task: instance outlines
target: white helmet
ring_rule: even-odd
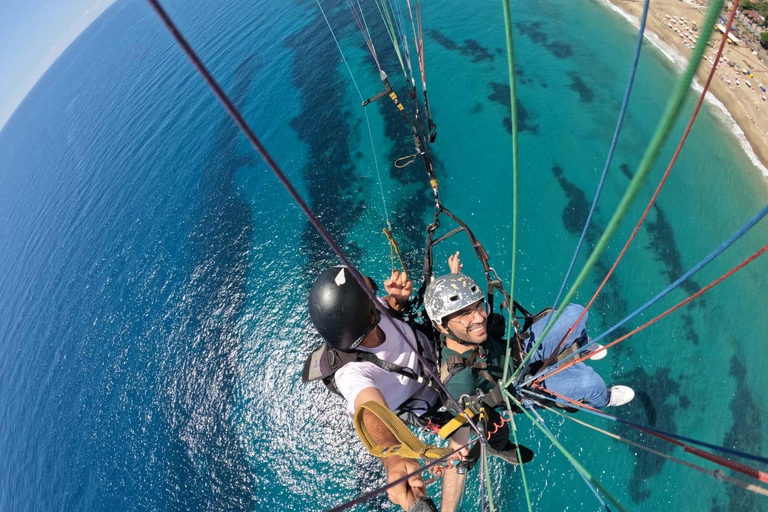
[[[428,286],[425,292],[424,304],[429,318],[436,324],[442,324],[444,318],[464,308],[484,299],[484,293],[473,279],[463,274],[451,273],[435,278]]]

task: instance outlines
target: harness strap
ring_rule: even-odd
[[[467,424],[469,419],[475,419],[475,417],[479,415],[484,425],[487,421],[487,413],[481,408],[478,412],[474,407],[469,406],[445,424],[438,432],[439,436],[444,439],[448,439],[459,429]]]
[[[485,394],[481,401],[485,405],[490,408],[494,408],[504,403],[504,399],[501,386],[497,383],[491,391]]]
[[[496,384],[496,380],[486,371],[487,366],[487,362],[486,358],[487,352],[483,346],[476,346],[469,356],[465,358],[459,355],[455,356],[450,356],[441,363],[440,375],[441,381],[445,384],[454,376],[466,368],[471,368],[477,370],[478,375],[493,384]],[[478,357],[483,361],[478,361]]]
[[[354,417],[354,427],[363,444],[372,455],[379,458],[384,458],[392,456],[399,456],[411,459],[422,459],[432,461],[442,458],[453,451],[449,448],[439,448],[432,445],[428,445],[419,440],[400,418],[399,418],[385,406],[377,402],[369,401],[357,408]],[[372,437],[365,426],[363,415],[366,410],[375,415],[386,427],[400,444],[384,447],[380,446]]]
[[[427,376],[417,374],[412,369],[395,364],[384,360],[372,353],[361,351],[356,351],[357,361],[366,362],[370,362],[387,371],[394,372],[416,381],[424,384],[440,392],[440,388]],[[406,322],[405,324],[409,327],[412,334],[420,355],[425,358],[428,362],[434,364],[428,354],[425,354],[423,347],[414,328]]]
[[[532,325],[552,312],[554,308],[547,308],[533,315],[527,312],[524,313],[525,317],[524,324],[521,335],[521,339],[527,339],[530,335],[530,329]]]

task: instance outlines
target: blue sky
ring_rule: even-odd
[[[0,0],[0,130],[26,95],[50,66],[62,53],[114,0]]]

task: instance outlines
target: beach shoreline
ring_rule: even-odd
[[[768,85],[768,63],[759,61],[748,47],[727,44],[716,73],[708,90],[707,99],[725,123],[729,126],[753,164],[768,178],[768,101],[762,99],[768,95],[760,89],[760,85]],[[683,28],[693,22],[700,27],[706,13],[706,7],[693,2],[677,0],[656,0],[650,4],[645,33],[646,40],[652,43],[671,61],[682,69],[692,51],[692,38],[681,36],[683,32],[692,36],[697,33]],[[597,0],[603,5],[617,12],[638,28],[644,2],[640,0]],[[697,92],[701,91],[709,73],[722,36],[716,29],[710,39],[710,46],[704,54],[705,60],[697,71],[694,87]],[[741,71],[748,64],[754,78],[743,75]],[[728,61],[737,63],[734,67],[728,65]]]

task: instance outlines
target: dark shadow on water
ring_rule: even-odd
[[[471,62],[494,61],[495,56],[493,51],[481,45],[478,41],[471,39],[466,39],[463,44],[459,44],[454,41],[438,30],[431,29],[426,32],[432,39],[445,49],[458,52],[464,56],[470,57]]]
[[[632,403],[624,407],[621,415],[624,419],[643,425],[674,433],[677,429],[675,415],[680,403],[680,384],[671,377],[670,367],[659,367],[652,374],[643,367],[621,375],[620,382],[636,390],[636,398]],[[665,459],[644,451],[636,451],[636,460],[629,483],[629,496],[635,504],[641,503],[650,497],[651,493],[649,479],[661,472]],[[674,445],[654,436],[638,432],[633,429],[617,424],[614,428],[614,432],[662,453],[672,453]]]
[[[655,260],[664,265],[663,274],[670,283],[679,278],[687,269],[683,269],[682,256],[675,240],[673,228],[660,204],[656,202],[652,208],[656,215],[655,220],[646,219],[645,225],[650,239],[647,248],[651,250]],[[676,315],[681,319],[681,327],[685,337],[691,344],[698,346],[701,338],[695,328],[694,320],[688,309],[684,309]],[[690,296],[701,289],[700,285],[693,279],[689,279],[680,285]],[[622,173],[627,179],[631,179],[634,174],[628,163],[622,163],[619,168]],[[706,300],[703,295],[687,306],[706,308]]]
[[[543,22],[538,22],[526,23],[521,22],[515,23],[519,33],[529,38],[534,43],[540,45],[549,51],[555,57],[559,59],[564,59],[573,56],[573,49],[571,45],[564,41],[550,41],[550,37],[548,33],[543,30]]]
[[[619,168],[622,173],[627,179],[631,180],[634,175],[634,172],[630,166],[626,163],[622,163]]]
[[[735,391],[734,396],[729,405],[733,418],[733,424],[724,437],[722,442],[723,446],[734,448],[747,453],[756,454],[762,454],[764,449],[763,435],[764,433],[762,421],[760,415],[760,407],[746,380],[746,367],[739,355],[734,355],[731,359],[729,365],[729,374],[735,381]],[[728,500],[727,508],[719,509],[731,512],[740,512],[764,510],[765,504],[765,498],[744,490],[734,485],[729,485],[725,487]],[[739,473],[732,472],[735,477],[742,477]]]
[[[489,82],[492,91],[488,98],[491,101],[503,106],[508,113],[511,106],[509,83]],[[518,99],[516,103],[517,107],[517,113],[518,131],[523,132],[528,131],[535,134],[539,134],[539,127],[531,122],[532,117],[529,110],[525,108],[522,102]],[[508,133],[512,132],[511,117],[508,116],[503,119],[503,124]]]
[[[654,203],[653,209],[656,215],[654,220],[647,219],[645,224],[650,238],[650,242],[647,248],[653,251],[656,260],[664,264],[665,268],[663,273],[670,283],[677,279],[687,271],[684,267],[682,261],[682,255],[675,240],[674,231],[666,215],[658,203]],[[701,287],[694,279],[690,278],[681,284],[681,288],[690,295],[699,291]],[[690,305],[706,306],[705,299],[701,297]]]
[[[591,203],[583,191],[565,177],[563,168],[559,166],[552,166],[552,172],[566,196],[567,200],[567,204],[563,211],[562,218],[563,225],[566,230],[573,235],[580,235],[583,230],[584,224],[589,213]],[[592,236],[595,242],[599,236],[596,231]]]
[[[363,205],[359,192],[362,185],[357,178],[350,154],[355,134],[346,114],[344,76],[328,58],[329,55],[337,55],[338,51],[325,23],[313,2],[296,2],[307,7],[312,15],[302,30],[288,37],[285,43],[293,55],[292,81],[299,94],[301,111],[290,122],[298,137],[308,148],[307,162],[303,169],[308,204],[354,264],[359,259],[360,251],[356,244],[347,239],[349,230],[361,216]],[[307,287],[323,268],[337,263],[338,259],[312,226],[306,221],[302,241],[302,252],[308,256],[305,272]],[[329,12],[334,29],[342,34],[351,22],[351,17]],[[329,104],[340,108],[328,108]]]
[[[566,197],[567,201],[562,213],[562,222],[565,229],[575,237],[574,246],[582,232],[591,207],[591,200],[587,197],[586,193],[567,178],[563,167],[556,165],[552,167],[552,172]],[[622,292],[620,282],[616,277],[612,277],[607,283],[593,306],[602,318],[604,328],[614,325],[629,313],[629,305]],[[585,236],[585,244],[582,249],[582,253],[595,246],[604,229],[598,220],[597,209]],[[600,284],[611,267],[600,260],[596,264],[592,272],[595,288]],[[604,341],[609,342],[629,332],[626,327],[620,327],[613,332],[610,339]],[[610,350],[620,356],[625,349],[625,345],[619,344]],[[564,273],[572,256],[568,255],[562,262]],[[590,332],[594,338],[597,326],[593,323]]]
[[[579,101],[582,103],[591,103],[594,99],[594,92],[580,76],[578,73],[571,71],[567,73],[567,74],[571,81],[569,88],[579,95]]]

